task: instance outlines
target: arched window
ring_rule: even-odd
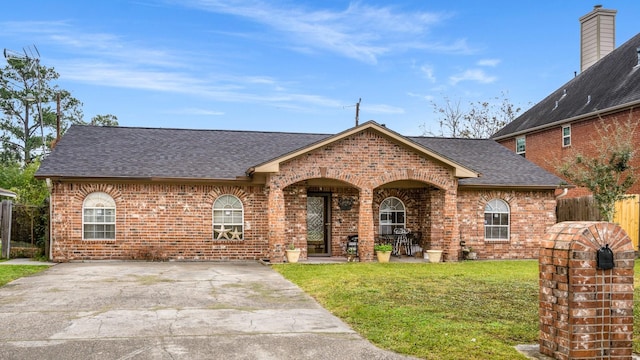
[[[111,240],[115,239],[116,231],[115,227],[116,217],[116,205],[114,199],[106,193],[102,192],[94,192],[86,196],[83,202],[83,240],[99,240],[106,239]]]
[[[243,240],[243,215],[243,206],[240,200],[236,197],[232,195],[222,195],[216,199],[213,205],[213,225],[214,239],[232,239]]]
[[[504,201],[499,199],[493,199],[486,204],[484,213],[485,237],[486,240],[509,240],[509,234],[510,212],[508,204]]]
[[[384,235],[393,234],[396,228],[405,228],[405,207],[401,200],[395,197],[390,197],[383,200],[380,205],[379,217],[380,229],[379,234]]]

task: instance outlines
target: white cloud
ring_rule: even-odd
[[[495,82],[497,79],[497,77],[488,75],[481,69],[468,69],[468,70],[450,77],[450,82],[454,85],[460,82],[465,81],[472,81],[482,83],[486,83],[484,84]]]
[[[423,99],[427,101],[431,101],[434,100],[435,97],[432,95],[427,95],[410,92],[406,92],[409,97],[413,97]]]
[[[383,55],[407,49],[421,49],[431,51],[453,53],[469,52],[466,40],[456,40],[448,44],[416,39],[426,37],[431,27],[450,17],[449,13],[413,12],[403,12],[393,7],[380,7],[365,5],[358,2],[351,3],[345,10],[310,10],[301,6],[277,6],[270,3],[251,1],[194,0],[186,5],[211,12],[229,14],[253,21],[281,34],[277,39],[281,42],[283,35],[291,42],[289,48],[297,51],[308,52],[312,49],[336,53],[342,56],[373,64]]]
[[[363,104],[362,107],[363,112],[371,113],[384,114],[405,114],[405,109],[385,104],[375,104],[367,105]]]
[[[221,116],[225,114],[224,112],[212,110],[195,108],[186,108],[184,109],[178,110],[171,112],[174,113],[184,115],[195,115],[216,116]]]
[[[432,66],[430,65],[425,64],[420,67],[420,69],[425,78],[431,82],[434,83],[436,82],[436,79],[434,74],[434,70]]]
[[[498,65],[501,61],[500,59],[482,59],[477,62],[478,67],[479,66],[494,67]]]

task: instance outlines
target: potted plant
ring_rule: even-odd
[[[379,262],[389,262],[391,254],[392,248],[393,250],[392,245],[388,244],[376,244],[374,247],[378,261]]]
[[[354,262],[357,256],[357,253],[355,248],[348,248],[346,252],[347,252],[347,261],[350,262]]]
[[[286,255],[287,262],[290,263],[297,263],[299,259],[300,253],[301,252],[300,248],[296,248],[294,242],[292,241],[291,243],[285,251]]]
[[[477,258],[477,251],[476,253],[470,245],[469,247],[465,247],[462,249],[463,253],[463,258],[467,260],[476,260]]]

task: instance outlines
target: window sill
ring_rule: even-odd
[[[484,242],[487,243],[508,243],[511,241],[508,239],[484,239]]]
[[[83,239],[81,240],[85,242],[98,243],[115,243],[116,241],[116,239]]]

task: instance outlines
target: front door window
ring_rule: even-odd
[[[329,210],[328,212],[329,207],[330,195],[318,194],[309,194],[307,198],[307,250],[309,255],[329,255]]]

